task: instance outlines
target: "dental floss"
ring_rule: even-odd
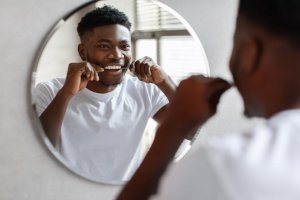
[[[94,71],[92,65],[88,62],[87,61],[86,65],[90,71]]]

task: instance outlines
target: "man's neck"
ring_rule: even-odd
[[[116,85],[106,85],[99,81],[100,82],[94,81],[90,81],[87,86],[87,90],[88,89],[96,93],[107,93],[112,91],[118,86]]]

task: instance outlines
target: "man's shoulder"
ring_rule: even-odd
[[[38,93],[54,93],[54,94],[58,92],[58,90],[60,90],[64,84],[65,80],[65,78],[55,78],[50,80],[39,82],[36,86],[35,91]]]
[[[63,85],[65,81],[65,78],[55,78],[50,80],[39,82],[36,87],[38,88],[41,87],[54,88],[52,89],[57,88],[61,88]]]
[[[300,126],[299,122],[300,118],[300,110],[293,110],[280,113],[266,121],[257,121],[253,128],[247,131],[242,132],[218,134],[212,136],[208,136],[200,145],[210,154],[228,161],[229,159],[233,162],[237,161],[248,161],[252,163],[263,163],[268,161],[271,163],[276,156],[280,156],[280,153],[288,152],[292,153],[295,149],[300,152]]]
[[[233,153],[240,152],[241,148],[245,147],[245,145],[249,144],[249,142],[255,138],[255,133],[251,132],[253,131],[249,131],[247,132],[239,132],[221,133],[209,136],[202,141],[200,141],[200,146],[210,151],[215,153],[222,152],[223,156],[225,154],[229,154],[229,155]]]

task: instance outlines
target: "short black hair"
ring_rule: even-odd
[[[81,21],[78,23],[77,30],[79,37],[82,38],[83,34],[88,31],[89,31],[96,27],[108,25],[112,25],[117,24],[125,26],[130,32],[131,25],[126,14],[111,6],[106,5],[100,8],[97,8],[91,11],[81,18]]]
[[[293,42],[300,44],[300,0],[240,0],[239,5],[239,14],[246,17],[249,20],[258,25],[259,25],[269,31],[269,32],[286,38]]]

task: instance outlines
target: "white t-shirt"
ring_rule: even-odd
[[[85,88],[72,98],[67,108],[61,129],[60,140],[60,152],[69,164],[74,167],[83,175],[93,180],[107,182],[118,182],[128,180],[132,175],[143,159],[141,150],[142,146],[140,142],[148,119],[154,116],[158,110],[169,102],[165,96],[156,85],[142,82],[135,77],[129,75],[125,75],[122,82],[111,92],[102,94],[93,92]],[[36,88],[36,108],[39,115],[46,109],[66,80],[61,78],[38,84]]]
[[[288,110],[277,114],[263,124],[258,126],[248,133],[242,134],[233,134],[214,136],[209,138],[201,143],[199,148],[189,154],[178,163],[171,165],[160,184],[159,190],[157,195],[152,197],[151,200],[180,200],[184,199],[193,200],[300,200],[300,110]]]

